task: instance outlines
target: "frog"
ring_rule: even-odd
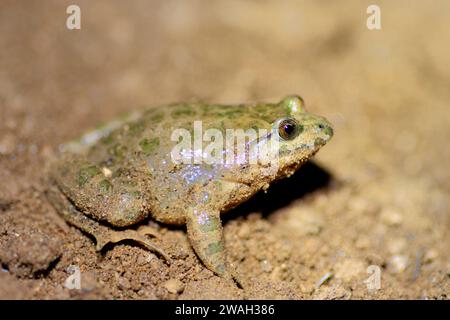
[[[290,177],[333,137],[333,127],[326,118],[306,111],[304,100],[298,95],[288,95],[276,102],[257,102],[241,104],[212,104],[200,102],[177,103],[156,107],[143,107],[86,133],[79,138],[62,145],[60,154],[52,163],[47,173],[48,196],[55,209],[67,223],[92,236],[96,243],[96,250],[101,252],[107,244],[120,242],[124,240],[133,241],[156,254],[170,263],[172,257],[154,242],[153,237],[158,237],[158,231],[143,220],[149,219],[163,225],[185,227],[189,242],[201,263],[219,277],[238,281],[237,273],[227,258],[221,216],[261,191],[267,190],[271,184],[278,180]],[[207,161],[208,157],[190,161],[193,155],[204,154],[207,141],[201,141],[178,149],[184,156],[175,159],[173,151],[180,143],[181,138],[173,136],[176,130],[195,134],[195,124],[200,122],[206,133],[210,128],[220,135],[236,129],[264,132],[256,137],[249,137],[235,144],[223,144],[216,148],[224,154],[234,153],[238,149],[249,159],[260,147],[273,143],[267,161]]]

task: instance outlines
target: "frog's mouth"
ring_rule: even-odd
[[[301,166],[309,160],[308,158],[304,158],[299,161],[296,161],[292,162],[285,166],[280,167],[278,171],[277,178],[277,180],[280,179],[292,176]]]
[[[312,158],[320,149],[322,145],[314,144],[303,144],[298,146],[293,150],[283,156],[286,162],[285,165],[280,167],[280,171],[288,171],[290,172],[298,170],[301,166]],[[303,151],[307,151],[307,156]],[[298,154],[296,157],[296,153]]]

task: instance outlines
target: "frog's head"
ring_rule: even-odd
[[[286,97],[276,105],[282,112],[283,116],[276,119],[272,124],[272,129],[271,140],[276,139],[276,144],[277,152],[271,154],[278,159],[276,159],[278,166],[278,176],[283,176],[292,174],[299,166],[311,157],[324,145],[330,140],[333,135],[332,125],[323,117],[306,112],[302,98],[294,95]]]

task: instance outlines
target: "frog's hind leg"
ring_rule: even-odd
[[[207,268],[223,278],[235,280],[242,288],[242,283],[236,275],[235,272],[230,271],[230,267],[227,262],[224,244],[223,229],[220,219],[220,213],[217,211],[213,211],[202,208],[194,208],[188,210],[186,217],[187,232],[190,241],[197,255]]]
[[[142,245],[149,250],[157,253],[163,257],[168,262],[170,262],[170,258],[164,251],[149,240],[146,235],[151,235],[156,236],[154,232],[149,228],[144,226],[136,230],[123,230],[117,231],[101,224],[86,216],[75,207],[59,190],[57,186],[51,186],[47,191],[47,196],[52,204],[58,212],[66,221],[83,231],[95,237],[96,241],[96,250],[101,251],[106,244],[119,242],[123,240],[132,240]]]

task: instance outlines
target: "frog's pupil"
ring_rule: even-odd
[[[285,124],[284,129],[284,130],[287,134],[289,136],[293,133],[295,129],[293,125],[291,124]]]

